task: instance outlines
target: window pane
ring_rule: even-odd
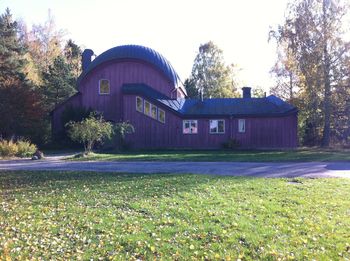
[[[102,94],[109,94],[110,92],[110,88],[109,81],[104,79],[103,79],[99,81],[99,93]]]
[[[197,124],[197,120],[184,120],[183,123],[183,133],[185,134],[189,134],[191,133],[196,134],[198,131]]]
[[[225,127],[224,120],[219,120],[218,123],[218,133],[224,133],[225,131]]]
[[[239,125],[238,123],[239,132],[244,133],[245,131],[245,119],[239,119],[239,123],[238,121]]]
[[[191,123],[191,133],[197,133],[197,121],[196,120],[192,120]]]
[[[144,103],[144,114],[149,115],[150,115],[150,103],[146,101]]]
[[[158,120],[163,123],[165,123],[165,112],[162,110],[158,108]]]
[[[218,124],[217,120],[210,120],[210,133],[216,133],[217,131]]]
[[[183,133],[186,134],[190,133],[190,123],[188,121],[184,121],[183,126]]]
[[[151,117],[155,119],[157,119],[157,107],[156,106],[152,104],[151,107]]]
[[[136,107],[137,111],[142,112],[143,112],[143,99],[139,97],[136,97]]]

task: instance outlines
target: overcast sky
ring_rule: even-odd
[[[78,44],[84,47],[92,49],[97,54],[115,46],[125,44],[137,44],[151,47],[166,57],[171,63],[183,81],[190,75],[193,62],[200,44],[211,40],[223,50],[226,62],[238,65],[241,70],[239,74],[242,85],[254,87],[261,86],[267,91],[273,83],[270,76],[269,71],[275,62],[275,45],[268,42],[268,34],[270,26],[274,28],[283,21],[287,0],[245,0],[241,1],[233,0],[218,0],[214,1],[194,0],[121,0],[5,0],[0,0],[0,12],[3,13],[6,7],[10,8],[15,18],[24,20],[29,27],[33,24],[43,23],[47,18],[49,8],[54,16],[58,29],[65,29],[68,33],[67,38],[71,38]]]

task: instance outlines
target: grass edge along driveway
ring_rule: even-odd
[[[72,157],[68,160],[73,160],[84,161],[88,160],[115,161],[181,161],[226,162],[304,162],[317,161],[321,162],[334,161],[350,161],[350,150],[310,149],[298,149],[296,150],[239,150],[235,151],[225,150],[204,150],[188,151],[184,150],[152,151],[127,152],[119,153],[94,153],[86,157]]]

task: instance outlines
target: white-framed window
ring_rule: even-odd
[[[147,101],[145,99],[144,104],[144,114],[148,115],[149,117],[151,114],[151,104]]]
[[[159,108],[158,109],[158,121],[163,122],[161,123],[165,123],[165,111]]]
[[[238,132],[241,133],[245,133],[246,128],[245,125],[245,119],[239,119],[238,122]]]
[[[155,105],[151,104],[151,115],[150,116],[155,119],[157,119],[157,107]]]
[[[197,134],[198,132],[198,121],[196,120],[183,120],[183,134]]]
[[[105,79],[100,79],[99,82],[99,94],[102,95],[106,95],[110,94],[110,84],[109,80]]]
[[[136,110],[140,112],[143,112],[143,100],[142,98],[137,96],[136,99]]]
[[[209,123],[209,130],[210,134],[221,134],[225,133],[225,120],[221,120],[223,119],[219,120],[210,120]]]

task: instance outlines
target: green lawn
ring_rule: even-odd
[[[221,177],[200,175],[153,175],[74,172],[2,172],[0,174],[0,258],[10,256],[14,259],[82,259],[145,260],[233,259],[250,260],[262,259],[271,260],[284,259],[311,260],[350,259],[350,179],[276,179]]]
[[[350,150],[333,150],[311,149],[299,149],[297,150],[271,151],[252,150],[238,151],[212,150],[182,151],[173,150],[165,151],[152,151],[138,152],[116,153],[107,154],[105,153],[96,153],[84,158],[74,158],[74,160],[96,160],[119,161],[227,161],[232,162],[236,161],[247,162],[262,162],[291,161],[295,162],[302,161],[350,161]]]

